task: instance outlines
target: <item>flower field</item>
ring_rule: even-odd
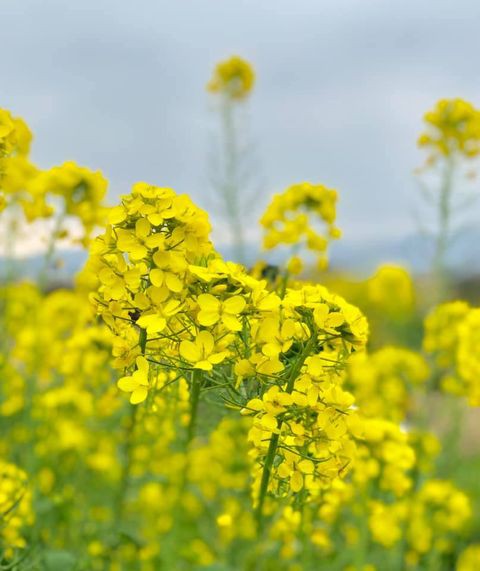
[[[225,258],[214,246],[209,215],[179,190],[138,181],[116,204],[107,205],[107,182],[103,175],[70,161],[43,171],[30,160],[32,133],[24,120],[0,108],[0,219],[4,257],[0,287],[0,569],[62,571],[76,570],[345,571],[476,571],[480,569],[480,460],[478,410],[480,403],[480,309],[477,295],[462,299],[445,260],[454,216],[451,204],[457,178],[470,171],[480,153],[480,111],[463,99],[441,99],[425,116],[418,142],[426,160],[417,175],[428,182],[438,219],[431,273],[421,278],[394,264],[385,264],[369,277],[354,277],[328,269],[330,242],[341,239],[335,210],[342,193],[320,183],[285,181],[285,190],[275,195],[259,221],[264,259],[244,264],[247,243],[242,205],[242,160],[238,114],[255,89],[255,72],[249,63],[236,56],[218,64],[207,87],[217,114],[221,145],[214,195],[234,238],[234,259]],[[15,253],[24,233],[33,234],[49,229],[42,266],[33,280],[20,279]],[[89,253],[84,266],[67,285],[56,281],[56,260],[71,243]],[[273,252],[281,262],[267,263]]]

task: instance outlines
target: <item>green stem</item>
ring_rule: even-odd
[[[223,198],[225,211],[230,223],[234,249],[235,262],[245,263],[245,258],[244,235],[240,212],[240,200],[239,193],[240,191],[238,178],[239,156],[238,144],[234,116],[234,105],[231,100],[227,99],[223,102],[222,111],[222,124],[224,140],[225,164],[224,181],[220,188]]]
[[[443,472],[450,474],[453,467],[457,466],[459,459],[463,433],[463,416],[464,404],[462,399],[457,396],[450,396],[446,402],[446,413],[448,414],[449,420],[447,431],[443,439],[443,449],[441,457],[440,467]]]
[[[192,370],[190,392],[190,416],[185,438],[184,445],[185,462],[182,473],[180,474],[176,497],[173,510],[174,521],[174,525],[169,535],[169,539],[167,551],[172,551],[176,560],[179,546],[185,539],[185,532],[187,528],[186,512],[183,508],[182,501],[184,498],[189,479],[190,466],[189,465],[191,444],[195,436],[202,383],[202,373],[199,369]]]
[[[363,569],[366,563],[366,558],[368,551],[369,534],[368,525],[368,512],[366,503],[366,499],[368,496],[368,490],[365,490],[361,496],[361,503],[360,505],[361,511],[357,519],[357,523],[359,534],[358,542],[354,550],[354,556],[353,558],[356,569]]]
[[[125,506],[125,502],[129,487],[132,464],[133,434],[136,422],[137,406],[135,405],[130,405],[129,418],[125,430],[125,435],[123,455],[124,456],[115,510],[115,525],[122,523],[124,516]]]
[[[273,434],[271,438],[265,459],[260,486],[258,503],[255,512],[255,517],[257,524],[257,532],[259,537],[262,535],[264,526],[264,516],[263,512],[264,504],[266,498],[273,465],[278,446],[279,438],[283,422],[283,417],[277,417],[277,428],[278,432]],[[287,383],[286,392],[292,393],[295,381],[298,376],[306,358],[309,356],[316,340],[316,333],[314,332],[301,352],[291,370]]]
[[[147,337],[147,333],[146,329],[144,329],[140,328],[139,335],[139,344],[140,350],[142,355],[145,355],[146,351]]]
[[[264,520],[263,508],[268,488],[269,482],[274,459],[275,457],[279,439],[279,434],[275,433],[271,437],[264,464],[260,486],[259,499],[255,514],[258,535],[259,537],[263,534]],[[280,419],[277,426],[280,430],[282,421]]]
[[[190,416],[189,423],[187,428],[186,451],[187,452],[194,437],[195,433],[198,414],[198,408],[200,399],[201,385],[201,378],[200,371],[197,369],[192,372],[192,383],[190,397]]]
[[[18,234],[20,220],[19,205],[15,202],[11,202],[8,207],[8,211],[3,214],[6,216],[5,225],[7,228],[5,236],[5,249],[4,253],[5,259],[5,279],[6,283],[12,283],[17,278],[17,266],[15,257],[16,253],[16,241]]]
[[[55,222],[54,227],[51,234],[50,234],[46,252],[44,257],[43,264],[39,277],[39,283],[41,288],[43,289],[49,284],[47,283],[49,270],[55,251],[56,241],[61,228],[63,222],[65,218],[65,214],[61,213],[57,218]]]
[[[188,482],[189,462],[189,453],[191,445],[195,435],[197,423],[198,412],[202,383],[201,371],[197,369],[193,369],[191,377],[190,398],[190,417],[186,432],[184,447],[184,451],[186,459],[179,487],[179,492],[178,503],[180,504],[181,498]],[[177,506],[177,511],[178,511],[181,505]]]
[[[132,452],[134,444],[134,434],[137,417],[138,406],[130,404],[129,417],[125,429],[124,448],[123,452],[124,460],[121,473],[118,493],[115,508],[115,525],[119,524],[123,521],[125,506],[125,502],[130,482],[132,463]],[[141,355],[145,355],[147,339],[147,330],[140,328],[139,333],[139,344]]]
[[[435,249],[433,261],[433,272],[441,295],[445,294],[447,276],[446,259],[450,238],[451,214],[451,205],[455,165],[452,157],[448,157],[446,160],[445,168],[440,189],[440,196],[438,206],[438,231],[435,244]]]
[[[285,272],[283,276],[279,293],[280,298],[283,299],[285,296],[290,275],[287,269]]]

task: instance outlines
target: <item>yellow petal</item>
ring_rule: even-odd
[[[208,361],[207,360],[203,360],[196,363],[195,362],[194,368],[203,370],[208,371],[212,370],[213,369],[213,365]]]
[[[316,386],[312,385],[308,388],[307,395],[307,401],[309,406],[315,406],[318,400],[319,394],[319,390]]]
[[[201,351],[198,346],[194,343],[187,340],[185,340],[180,343],[179,351],[181,356],[186,360],[194,363],[199,361],[202,357]]]
[[[264,405],[262,400],[258,398],[254,398],[249,401],[246,406],[246,412],[242,414],[252,414],[253,412],[257,412],[262,410],[264,409]]]
[[[146,238],[149,234],[151,230],[151,226],[147,219],[145,218],[142,218],[138,219],[135,225],[135,231],[136,235],[140,238]]]
[[[265,414],[261,419],[261,424],[263,428],[272,432],[276,432],[278,426],[276,417],[270,414]]]
[[[120,390],[127,392],[131,392],[137,388],[138,387],[138,383],[130,376],[131,377],[123,377],[117,381],[117,385]]]
[[[335,328],[339,327],[344,324],[345,320],[344,316],[340,313],[339,312],[335,312],[330,314],[329,314],[326,320],[325,321],[326,326],[330,327]]]
[[[281,330],[281,335],[283,339],[287,339],[293,337],[295,334],[295,321],[291,319],[286,319],[282,325]]]
[[[290,478],[290,487],[293,492],[299,492],[303,487],[303,477],[301,473],[297,471],[293,472],[293,473]]]
[[[146,247],[140,244],[137,244],[129,251],[129,255],[132,260],[133,261],[137,261],[143,259],[147,256],[148,251]]]
[[[266,358],[264,361],[258,364],[257,369],[258,373],[263,374],[269,375],[273,375],[280,372],[284,369],[284,366],[278,358]]]
[[[209,356],[208,361],[212,363],[213,364],[218,364],[222,362],[225,358],[227,355],[227,353],[225,352],[218,352],[220,353],[216,353]]]
[[[141,374],[146,374],[148,375],[149,368],[149,364],[147,360],[144,356],[137,356],[136,361],[137,369],[143,373]]]
[[[161,332],[166,326],[166,318],[156,315],[147,315],[139,318],[137,323],[140,327],[145,329],[152,334]]]
[[[181,309],[182,305],[182,303],[178,300],[174,299],[170,299],[165,305],[164,309],[163,310],[164,315],[170,316],[174,315]]]
[[[161,214],[157,213],[151,213],[153,214],[149,214],[148,217],[149,221],[155,226],[158,226],[162,224],[163,222],[163,217]]]
[[[303,459],[298,464],[298,469],[304,474],[313,474],[314,472],[314,464],[311,460]]]
[[[277,473],[280,478],[285,478],[289,477],[292,472],[291,468],[287,463],[283,462],[278,466]]]
[[[156,268],[156,269],[151,270],[149,277],[150,277],[150,282],[151,282],[153,286],[158,287],[162,286],[164,282],[164,272],[161,270]]]
[[[246,303],[244,298],[240,296],[233,296],[225,301],[223,304],[224,311],[228,313],[236,315],[242,312],[245,307]]]
[[[138,404],[142,402],[146,399],[148,392],[147,388],[143,386],[141,386],[133,391],[130,398],[130,403],[133,404]]]
[[[123,205],[120,205],[110,209],[108,217],[110,225],[111,224],[118,224],[122,222],[126,219],[127,215],[127,214]]]
[[[197,336],[195,341],[197,346],[201,352],[202,356],[208,356],[212,353],[214,346],[214,339],[211,333],[207,331],[203,330]]]
[[[222,319],[222,323],[231,331],[241,331],[242,329],[242,325],[238,318],[233,315],[227,314],[223,314]]]
[[[218,322],[220,317],[218,312],[214,311],[208,311],[202,310],[197,314],[197,319],[198,323],[205,326],[209,326],[213,325]]]
[[[276,343],[266,343],[262,348],[262,352],[265,356],[270,357],[277,357],[281,351],[281,347]]]
[[[165,239],[164,235],[160,233],[156,233],[149,236],[145,239],[145,243],[147,247],[151,249],[156,248],[163,246]]]
[[[170,291],[165,287],[161,287],[151,286],[145,291],[150,298],[154,304],[159,305],[163,304],[167,300],[170,295]]]
[[[213,295],[209,294],[202,294],[197,297],[197,302],[202,310],[213,312],[218,312],[220,307],[220,303]]]
[[[183,288],[183,282],[176,275],[171,273],[167,273],[165,281],[166,285],[170,291],[177,293],[181,292]]]

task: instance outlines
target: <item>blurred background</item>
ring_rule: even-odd
[[[217,119],[205,86],[217,60],[237,53],[252,63],[258,76],[255,88],[243,111],[254,156],[255,200],[251,202],[251,216],[259,217],[272,194],[303,180],[320,182],[339,191],[338,224],[345,236],[332,247],[332,266],[369,272],[380,262],[402,262],[415,271],[424,272],[430,264],[428,244],[420,228],[430,215],[417,205],[418,183],[413,170],[425,161],[416,144],[424,113],[441,97],[461,97],[475,104],[479,100],[480,78],[472,64],[480,49],[478,27],[480,4],[473,0],[404,2],[288,0],[221,2],[210,0],[179,2],[151,0],[131,3],[110,0],[77,2],[21,0],[1,0],[0,5],[3,51],[0,105],[25,118],[35,135],[32,158],[42,169],[73,159],[92,169],[101,169],[110,182],[109,201],[112,205],[136,181],[143,180],[187,193],[212,214],[217,247],[229,255],[229,237],[220,213],[213,207],[207,160]],[[480,211],[478,203],[470,207],[448,256],[459,272],[470,274],[478,270],[480,235],[477,222]],[[27,257],[44,248],[37,236],[26,236],[18,252]],[[247,255],[255,259],[259,231],[257,223],[247,229]],[[82,254],[66,256],[67,269],[80,266]]]

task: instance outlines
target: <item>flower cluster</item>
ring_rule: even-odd
[[[476,308],[471,308],[468,303],[462,301],[446,302],[438,306],[428,315],[425,321],[425,335],[423,345],[425,352],[432,356],[440,377],[440,382],[443,389],[454,394],[466,396],[472,406],[480,406],[480,384],[479,380],[480,362],[477,349],[479,340],[480,310]]]
[[[480,564],[480,544],[476,543],[468,546],[460,555],[457,562],[456,571],[476,571]]]
[[[404,420],[412,406],[415,388],[420,387],[426,382],[430,374],[429,368],[424,358],[417,353],[406,349],[390,346],[386,346],[370,354],[360,354],[352,359],[349,364],[346,385],[356,397],[356,402],[366,416],[381,417],[400,422]]]
[[[255,81],[255,73],[249,62],[238,56],[233,56],[228,59],[217,64],[212,77],[206,88],[211,92],[221,94],[228,99],[237,100],[245,99],[253,89]]]
[[[70,161],[48,170],[41,170],[32,163],[29,157],[32,135],[27,125],[22,119],[12,117],[10,112],[0,108],[0,212],[2,212],[2,253],[8,258],[15,258],[18,242],[34,232],[38,232],[38,243],[46,243],[46,254],[39,281],[43,283],[50,270],[60,265],[54,258],[55,247],[67,238],[70,244],[78,242],[85,247],[95,230],[104,225],[106,210],[103,204],[108,183],[100,172],[93,172]]]
[[[480,111],[470,103],[459,98],[443,99],[437,102],[434,108],[425,114],[426,131],[420,135],[418,142],[419,146],[424,147],[430,152],[430,160],[435,162],[438,158],[459,155],[465,158],[476,157],[480,152]]]
[[[294,290],[287,289],[282,297],[266,288],[267,284],[247,275],[242,267],[223,262],[214,251],[208,238],[209,226],[206,216],[185,197],[175,195],[172,190],[152,187],[142,183],[135,186],[131,195],[123,198],[122,205],[111,211],[112,226],[93,243],[89,269],[99,277],[98,291],[91,296],[97,310],[115,335],[113,347],[117,365],[130,371],[118,381],[119,389],[130,393],[131,404],[141,403],[156,390],[158,372],[164,369],[182,371],[188,376],[192,399],[203,389],[217,389],[225,403],[241,408],[244,414],[253,414],[253,424],[249,434],[255,461],[254,494],[260,507],[269,490],[281,496],[317,485],[323,479],[329,480],[343,474],[352,461],[353,445],[349,437],[347,419],[353,398],[340,387],[340,373],[350,353],[362,348],[366,342],[367,324],[360,311],[318,285]]]
[[[47,196],[61,199],[61,204],[58,208],[60,211],[56,239],[65,237],[69,233],[65,228],[61,228],[62,221],[67,217],[74,217],[81,223],[83,230],[82,240],[86,244],[95,227],[104,225],[106,210],[103,204],[107,188],[107,181],[100,172],[94,172],[73,162],[69,161],[60,166],[41,172],[31,181],[30,192],[36,196]]]
[[[368,302],[378,311],[393,317],[400,319],[411,312],[415,303],[415,294],[412,278],[406,269],[402,267],[388,264],[390,265],[381,265],[367,282],[367,290],[366,294]]]
[[[290,186],[282,193],[275,195],[263,215],[260,221],[264,229],[264,237],[263,242],[265,249],[269,250],[283,245],[292,247],[294,253],[303,248],[313,253],[316,257],[319,268],[324,268],[327,263],[327,249],[329,240],[339,238],[341,232],[335,225],[337,192],[322,185],[304,182]],[[293,266],[300,267],[295,256]]]
[[[32,503],[31,492],[28,486],[27,477],[25,473],[15,465],[6,462],[2,460],[0,463],[0,556],[2,560],[8,560],[12,558],[17,550],[26,547],[26,542],[23,534],[24,529],[33,523],[34,518],[32,510]]]
[[[52,213],[51,207],[47,205],[44,194],[31,192],[28,188],[30,180],[36,176],[39,171],[30,161],[29,156],[32,138],[32,134],[26,123],[21,118],[13,117],[8,110],[0,109],[0,211],[9,206],[20,205],[28,219],[49,217]]]

